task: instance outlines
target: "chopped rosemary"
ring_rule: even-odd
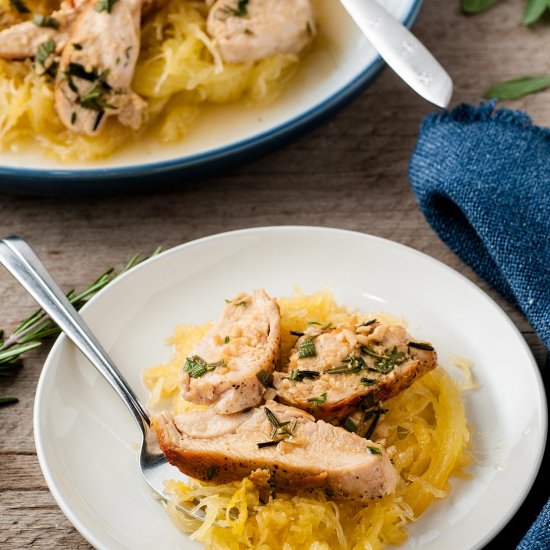
[[[206,373],[224,365],[225,364],[222,360],[215,363],[208,363],[198,355],[195,355],[191,357],[187,357],[183,368],[184,372],[188,373],[190,377],[194,378],[198,378],[202,376]]]
[[[380,406],[379,408],[373,411],[371,411],[373,416],[373,419],[364,437],[367,439],[370,439],[377,425],[381,415],[386,412],[387,412],[387,409],[382,409]],[[367,420],[367,418],[364,419]]]
[[[206,473],[207,480],[212,480],[216,474],[217,472],[217,467],[215,466],[209,466],[207,470],[207,475]]]
[[[74,125],[77,119],[77,113],[75,112],[74,111],[71,115],[71,124]]]
[[[360,383],[366,386],[372,386],[376,384],[378,380],[366,378],[361,378]]]
[[[45,27],[49,28],[58,29],[60,25],[59,21],[52,17],[44,15],[36,14],[32,20],[34,24],[40,27]]]
[[[379,455],[383,455],[382,454],[381,450],[377,447],[367,445],[367,449],[369,450],[371,454]]]
[[[233,8],[233,7],[227,6],[222,10],[229,15],[238,17],[242,17],[247,15],[247,6],[250,0],[238,0],[237,7]]]
[[[357,328],[362,327],[366,327],[370,326],[378,321],[376,320],[378,319],[372,319],[358,326]]]
[[[315,347],[314,338],[310,336],[305,339],[301,344],[299,348],[299,353],[298,358],[300,359],[312,357],[316,356],[316,352]]]
[[[285,421],[283,422],[279,421],[275,415],[269,408],[265,407],[264,411],[268,419],[273,426],[273,428],[271,436],[272,440],[279,442],[289,437],[294,436],[297,424],[297,420],[294,420],[291,427],[287,427],[292,421]]]
[[[408,346],[414,348],[422,350],[430,351],[434,351],[434,347],[427,343],[415,342],[410,341],[412,342],[408,342]]]
[[[45,63],[48,58],[55,51],[56,45],[54,40],[51,39],[39,45],[35,58],[36,62],[44,66]]]
[[[318,407],[322,405],[326,402],[327,397],[327,393],[326,392],[318,396],[307,399],[309,400],[307,401],[312,403],[317,407]]]
[[[20,13],[31,13],[31,11],[22,0],[10,0],[10,4]]]
[[[362,410],[366,410],[370,408],[374,405],[375,398],[373,393],[370,393],[363,397],[362,398],[359,404],[359,408]]]
[[[305,379],[315,379],[320,377],[320,373],[316,371],[306,370],[293,369],[290,373],[290,375],[286,378],[290,380],[302,381]]]
[[[270,380],[270,375],[267,371],[261,370],[256,373],[256,376],[261,383],[265,386],[267,386]]]
[[[82,45],[78,43],[73,43],[72,45],[74,49],[78,51],[82,50]]]
[[[303,337],[305,333],[304,332],[296,331],[292,331],[291,329],[290,333],[291,335],[301,337],[302,335]]]
[[[341,365],[343,366],[334,367],[327,369],[322,373],[324,374],[352,374],[358,372],[347,365]]]
[[[110,14],[114,5],[115,4],[117,0],[99,0],[96,4],[94,8],[96,12],[101,12],[106,11]]]
[[[260,449],[265,447],[269,447],[278,445],[280,442],[280,440],[276,440],[278,441],[269,441],[265,442],[257,443],[257,447]]]
[[[229,336],[225,336],[224,341],[225,345],[226,344],[230,342],[230,338]]]
[[[344,361],[349,364],[349,365],[354,372],[358,372],[366,367],[366,364],[364,360],[360,355],[354,355],[356,356],[349,355]]]
[[[406,360],[406,353],[398,351],[395,346],[389,355],[383,355],[375,352],[366,346],[361,346],[361,351],[366,354],[379,360],[374,362],[373,367],[369,367],[369,370],[373,370],[383,374],[387,374]]]
[[[1,397],[0,400],[0,407],[6,406],[12,404],[18,403],[19,401],[17,398],[13,397]]]
[[[344,423],[343,427],[348,431],[354,433],[356,432],[358,427],[356,423],[350,418],[352,417],[347,417]]]

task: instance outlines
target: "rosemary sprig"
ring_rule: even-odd
[[[49,317],[44,310],[40,309],[34,313],[18,325],[9,337],[4,338],[4,332],[0,330],[0,378],[12,376],[18,372],[23,365],[21,356],[26,353],[41,346],[43,341],[60,333],[60,329]],[[115,272],[114,268],[110,268],[101,275],[86,288],[78,293],[71,289],[66,295],[72,305],[79,311],[91,298],[116,278],[149,257],[143,258],[135,253],[120,271]],[[0,398],[0,407],[18,402],[16,398],[11,397]],[[161,251],[160,246],[148,257],[154,256]]]

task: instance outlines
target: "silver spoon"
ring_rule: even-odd
[[[446,107],[451,99],[453,88],[452,80],[446,71],[420,41],[403,25],[392,16],[375,0],[339,0],[357,25],[380,55],[395,72],[401,78],[416,92],[423,98],[440,107]]]
[[[148,415],[136,396],[108,355],[81,317],[67,299],[29,245],[22,239],[16,236],[0,240],[0,261],[31,295],[36,301],[109,383],[130,410],[140,428],[142,435],[142,443],[140,455],[140,468],[145,480],[153,491],[166,501],[163,481],[181,476],[179,470],[169,464],[159,447],[155,432],[151,429]],[[202,509],[192,509],[177,505],[178,509],[199,520],[204,520],[204,513]]]

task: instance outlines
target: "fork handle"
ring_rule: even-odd
[[[61,290],[29,245],[21,237],[14,236],[0,240],[0,261],[15,278],[31,295],[50,317],[105,378],[132,412],[144,435],[149,428],[150,422],[147,414],[136,396],[115,365],[89,328]]]

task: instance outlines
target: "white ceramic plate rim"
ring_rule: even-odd
[[[537,397],[541,406],[538,411],[541,428],[536,450],[536,456],[531,465],[531,471],[522,491],[518,493],[512,505],[496,524],[479,540],[477,548],[481,548],[496,536],[515,514],[527,496],[534,483],[542,462],[547,436],[548,419],[547,402],[542,377],[532,353],[520,332],[508,316],[496,302],[471,281],[450,267],[430,256],[410,247],[376,236],[359,232],[327,227],[293,226],[272,226],[238,230],[216,234],[191,241],[175,247],[147,260],[130,271],[124,274],[99,293],[82,309],[83,314],[98,299],[116,285],[124,284],[125,280],[139,270],[146,269],[150,263],[160,261],[169,255],[178,254],[184,249],[200,246],[208,241],[227,238],[244,234],[302,231],[316,233],[320,235],[329,233],[348,234],[355,237],[359,236],[377,241],[396,248],[403,254],[419,256],[433,265],[456,277],[505,320],[509,327],[518,336],[518,343],[529,358],[529,366],[532,370],[537,384]],[[91,545],[97,548],[103,548],[102,544],[93,531],[88,528],[73,511],[58,486],[48,463],[40,420],[40,412],[43,406],[43,391],[49,371],[55,366],[55,356],[59,348],[70,343],[65,336],[61,335],[54,344],[46,360],[38,382],[34,404],[33,423],[35,442],[39,463],[48,486],[58,505],[69,520]]]

